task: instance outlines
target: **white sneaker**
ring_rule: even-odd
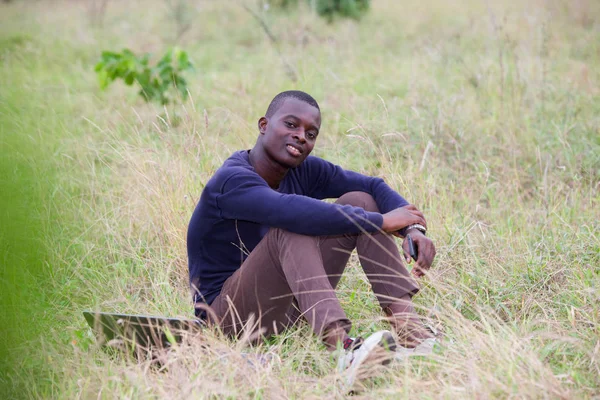
[[[406,348],[402,346],[398,346],[394,358],[399,361],[401,361],[407,357],[414,356],[427,356],[433,354],[435,345],[438,343],[436,338],[427,338],[417,346],[413,348]]]
[[[344,352],[338,360],[338,371],[345,374],[345,384],[349,390],[356,380],[360,368],[366,361],[384,365],[387,365],[392,359],[397,346],[391,331],[383,330],[373,334],[366,339],[359,338],[351,339],[344,344]]]

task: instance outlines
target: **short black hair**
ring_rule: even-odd
[[[306,93],[301,91],[293,90],[282,92],[276,95],[271,102],[266,112],[265,117],[269,118],[276,113],[278,109],[282,106],[286,99],[290,98],[294,98],[298,100],[302,101],[316,108],[320,111],[320,108],[317,102],[313,97]]]

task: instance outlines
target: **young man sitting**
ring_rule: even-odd
[[[413,273],[420,277],[431,265],[435,255],[434,243],[425,236],[426,222],[422,213],[380,179],[349,171],[310,154],[319,135],[321,116],[318,104],[310,95],[299,91],[288,91],[279,94],[272,100],[265,115],[258,120],[259,136],[253,149],[235,152],[207,183],[190,221],[187,240],[190,282],[193,293],[197,316],[219,325],[225,333],[235,335],[249,329],[258,334],[267,336],[278,332],[294,323],[301,316],[307,320],[315,334],[322,338],[329,350],[341,346],[347,350],[346,358],[350,363],[357,353],[378,345],[395,348],[391,332],[381,331],[366,340],[348,338],[351,324],[340,305],[335,290],[352,251],[356,248],[364,271],[382,308],[403,345],[413,347],[432,335],[423,327],[410,298],[418,291],[418,287],[404,265],[392,236],[411,237],[418,249],[418,258]],[[403,245],[405,258],[409,252],[406,239]],[[321,200],[327,198],[338,198],[334,204]]]

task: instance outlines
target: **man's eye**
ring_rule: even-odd
[[[285,125],[290,128],[294,128],[295,126],[295,124],[290,122],[287,122],[286,120]]]
[[[312,132],[308,132],[307,135],[308,137],[312,139],[316,138],[317,134],[316,136],[316,133]]]

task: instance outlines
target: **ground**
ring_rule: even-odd
[[[185,242],[187,223],[207,179],[234,150],[251,147],[257,136],[256,122],[276,92],[296,88],[313,94],[323,109],[323,125],[315,153],[337,164],[382,178],[428,215],[429,233],[439,248],[437,260],[416,301],[423,316],[443,333],[443,342],[432,357],[412,358],[371,374],[359,395],[368,398],[487,398],[491,397],[590,398],[600,395],[600,100],[600,6],[592,1],[524,1],[424,0],[419,2],[373,1],[372,9],[361,21],[323,21],[304,5],[282,12],[260,8],[257,1],[238,2],[184,1],[185,12],[176,18],[164,0],[108,2],[105,14],[90,8],[91,1],[16,1],[0,4],[0,100],[2,268],[1,367],[0,382],[8,397],[79,398],[288,398],[343,397],[334,361],[304,325],[289,331],[258,348],[248,348],[243,341],[230,342],[211,331],[164,356],[160,368],[98,350],[80,312],[85,309],[190,317]],[[187,74],[190,98],[165,107],[144,103],[134,89],[118,83],[101,92],[93,70],[102,50],[150,52],[157,56],[175,44],[188,52],[196,70]],[[358,264],[354,258],[338,294],[354,325],[353,334],[366,335],[385,326]],[[243,360],[242,352],[275,354],[281,359],[266,366],[253,366]],[[272,41],[249,9],[254,11],[277,40]]]

